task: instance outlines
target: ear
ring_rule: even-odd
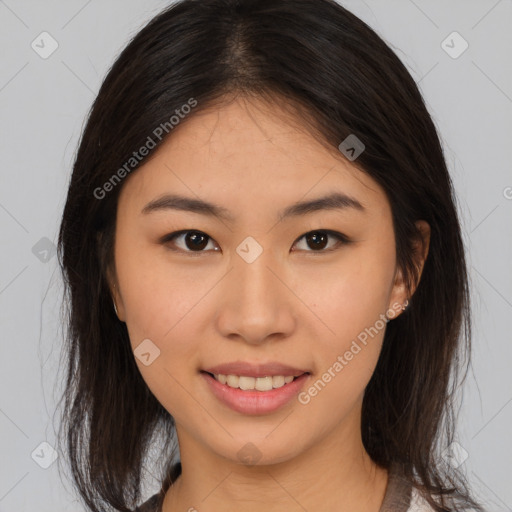
[[[118,284],[116,272],[113,263],[106,263],[103,242],[104,231],[101,231],[96,234],[96,244],[97,253],[101,268],[105,270],[107,284],[112,300],[112,307],[119,319],[124,322],[125,320],[125,310]]]
[[[390,318],[394,318],[400,314],[411,299],[420,281],[424,266],[429,250],[431,229],[428,223],[423,220],[419,220],[414,223],[418,231],[418,235],[413,243],[413,255],[414,264],[417,269],[417,280],[408,287],[401,268],[397,268],[395,275],[395,279],[388,306],[389,310],[394,311],[393,315],[389,315]]]
[[[107,271],[107,278],[108,284],[112,298],[113,303],[112,306],[118,317],[120,321],[125,322],[125,309],[115,272],[109,268]]]

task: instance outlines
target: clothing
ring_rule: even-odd
[[[428,503],[410,483],[406,479],[402,477],[396,465],[393,464],[389,472],[389,477],[385,495],[379,512],[434,512],[432,507]],[[160,502],[164,498],[158,492],[140,506],[136,508],[134,512],[161,512],[161,506]],[[175,481],[181,473],[181,463],[179,462],[172,466],[171,481]]]

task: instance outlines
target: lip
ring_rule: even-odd
[[[212,374],[234,375],[254,377],[277,376],[292,376],[297,377],[305,373],[311,373],[309,370],[296,368],[276,362],[271,362],[259,364],[256,364],[240,361],[217,365],[209,368],[207,368],[201,370]]]
[[[246,415],[258,415],[269,414],[276,411],[291,401],[300,391],[311,376],[309,373],[304,373],[296,378],[291,382],[280,387],[267,391],[250,391],[232,388],[226,384],[222,384],[211,375],[205,371],[201,371],[200,374],[204,378],[213,394],[221,402],[233,410]]]

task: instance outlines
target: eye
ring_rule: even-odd
[[[296,241],[294,245],[303,238],[310,247],[313,247],[313,251],[306,250],[306,252],[329,252],[335,250],[337,246],[350,243],[349,238],[341,233],[330,230],[315,230],[304,234]],[[329,249],[324,250],[327,245],[328,247],[328,240],[330,237],[336,239],[337,243],[333,249],[332,245]]]
[[[187,252],[208,252],[203,250],[203,249],[208,246],[208,240],[213,240],[206,234],[200,231],[192,230],[184,230],[166,235],[161,242],[166,244],[172,241],[174,245],[178,245],[173,241],[182,239],[181,240],[183,244],[181,248],[175,249],[171,246],[171,250]],[[217,251],[220,249],[215,249],[213,250]]]
[[[171,247],[171,250],[193,253],[209,252],[205,250],[208,246],[209,241],[213,241],[213,239],[203,232],[195,230],[183,230],[178,232],[170,233],[162,238],[161,242],[167,245],[171,245],[178,246],[178,248]],[[303,239],[314,250],[304,250],[307,252],[328,252],[335,250],[336,246],[350,243],[350,239],[341,233],[330,230],[315,230],[304,234],[295,241],[294,246]],[[329,238],[333,238],[338,241],[333,249],[332,244],[328,249],[324,249],[329,245]],[[217,247],[214,251],[221,250]],[[178,245],[181,241],[181,247]]]

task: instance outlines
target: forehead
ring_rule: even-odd
[[[175,128],[147,162],[142,165],[130,176],[121,193],[120,201],[140,205],[164,193],[177,192],[225,205],[234,212],[258,208],[268,209],[279,203],[280,207],[300,200],[310,199],[333,192],[341,192],[358,198],[365,208],[381,213],[388,208],[387,199],[384,192],[376,182],[347,159],[335,148],[329,149],[308,131],[304,121],[286,111],[262,101],[239,99],[222,106],[192,113]]]

